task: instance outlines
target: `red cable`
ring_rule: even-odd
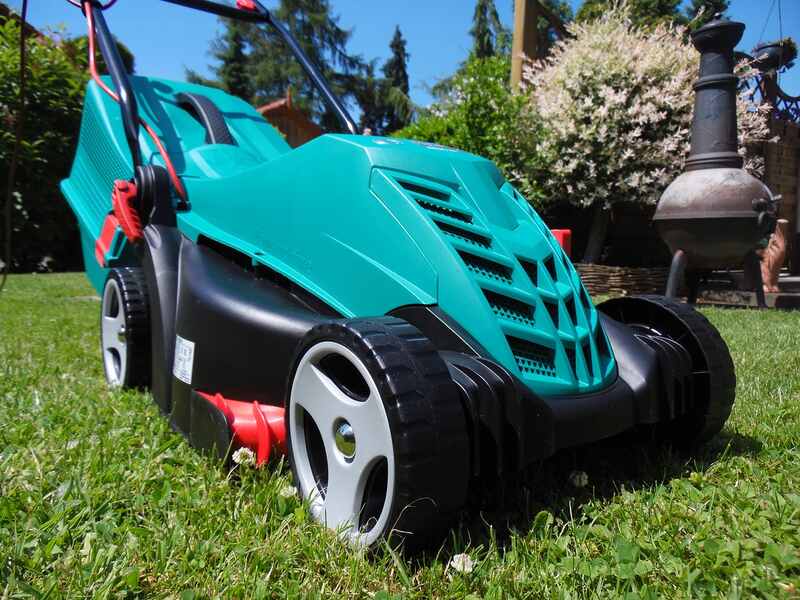
[[[95,56],[95,38],[93,18],[88,0],[84,0],[84,9],[88,22],[89,61],[90,74],[99,87],[116,102],[120,103],[119,96],[104,83],[97,72]],[[149,135],[156,146],[163,159],[170,178],[179,196],[185,201],[186,199],[186,193],[183,185],[164,146],[155,131],[140,117],[139,121]],[[114,0],[105,6],[111,6],[117,0]]]

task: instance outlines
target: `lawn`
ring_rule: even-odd
[[[711,309],[703,311],[719,327],[732,350],[739,378],[737,403],[726,431],[693,459],[617,439],[562,454],[540,465],[534,478],[508,515],[483,515],[462,524],[440,551],[410,560],[383,548],[370,555],[350,550],[309,519],[301,503],[286,493],[292,479],[284,466],[230,476],[210,460],[196,455],[180,437],[172,433],[146,394],[110,391],[103,385],[98,338],[99,303],[82,275],[13,276],[0,297],[0,598],[37,597],[327,597],[422,598],[749,597],[798,598],[800,578],[800,313]],[[475,563],[471,573],[457,572],[448,562],[458,553],[468,553]],[[578,489],[569,482],[574,471],[587,473],[589,484]]]

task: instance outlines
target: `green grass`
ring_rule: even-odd
[[[110,391],[104,386],[98,347],[98,302],[82,275],[14,276],[0,297],[0,598],[35,597],[350,597],[401,598],[610,597],[798,597],[800,571],[800,314],[711,309],[704,311],[721,330],[733,352],[739,379],[737,404],[726,431],[693,459],[646,449],[622,438],[561,454],[543,463],[508,517],[513,529],[506,535],[503,515],[484,515],[460,526],[440,551],[409,561],[382,548],[372,555],[351,551],[309,520],[302,504],[279,494],[292,480],[282,465],[232,478],[210,460],[196,455],[178,435],[172,433],[146,394]],[[447,568],[451,555],[467,551],[476,563],[470,575]],[[589,485],[577,490],[568,481],[572,470],[587,472]]]

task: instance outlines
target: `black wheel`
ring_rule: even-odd
[[[727,345],[715,327],[700,313],[690,305],[662,296],[648,295],[613,299],[599,305],[598,309],[613,318],[628,325],[637,333],[667,337],[676,342],[686,350],[691,361],[693,400],[687,411],[683,415],[657,426],[656,433],[658,439],[683,448],[693,447],[709,440],[719,433],[730,415],[735,399],[736,378],[733,362]]]
[[[295,481],[302,496],[308,500],[314,519],[337,531],[353,545],[371,547],[383,540],[411,551],[440,541],[466,500],[469,472],[469,448],[465,417],[457,390],[442,359],[429,341],[415,328],[402,320],[389,317],[322,324],[311,330],[301,344],[289,381],[286,411],[288,449]]]
[[[105,374],[108,384],[113,387],[134,388],[144,388],[149,386],[151,366],[150,355],[150,331],[149,312],[146,283],[141,269],[125,267],[111,269],[104,287],[101,306],[101,347]]]

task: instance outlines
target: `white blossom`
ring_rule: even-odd
[[[286,485],[280,489],[279,493],[278,493],[280,497],[288,499],[297,496],[297,490],[294,486]]]
[[[474,561],[468,554],[462,553],[453,556],[450,561],[448,566],[456,572],[465,573],[472,573],[474,566]]]
[[[581,471],[576,471],[571,472],[568,479],[572,486],[576,488],[582,488],[587,486],[589,481],[587,472]]]
[[[244,466],[255,466],[256,457],[254,453],[251,449],[245,447],[241,447],[234,452],[232,456],[233,462],[239,465]]]
[[[543,61],[527,63],[523,71],[523,87],[528,96],[526,115],[530,123],[538,123],[542,132],[531,136],[530,154],[541,158],[540,171],[528,174],[527,179],[535,182],[531,191],[545,204],[568,201],[588,207],[596,203],[607,205],[620,199],[654,205],[665,188],[682,170],[690,148],[690,132],[694,99],[693,84],[698,77],[699,54],[688,40],[683,28],[664,24],[654,30],[633,26],[625,3],[618,3],[593,22],[569,24],[572,38],[556,43],[549,57]],[[766,115],[768,107],[753,105],[751,94],[745,93],[738,100],[739,140],[746,168],[758,176],[764,165],[757,144],[770,138]],[[568,192],[577,180],[586,183],[586,192],[573,196]],[[740,77],[753,77],[754,70],[739,66]]]

